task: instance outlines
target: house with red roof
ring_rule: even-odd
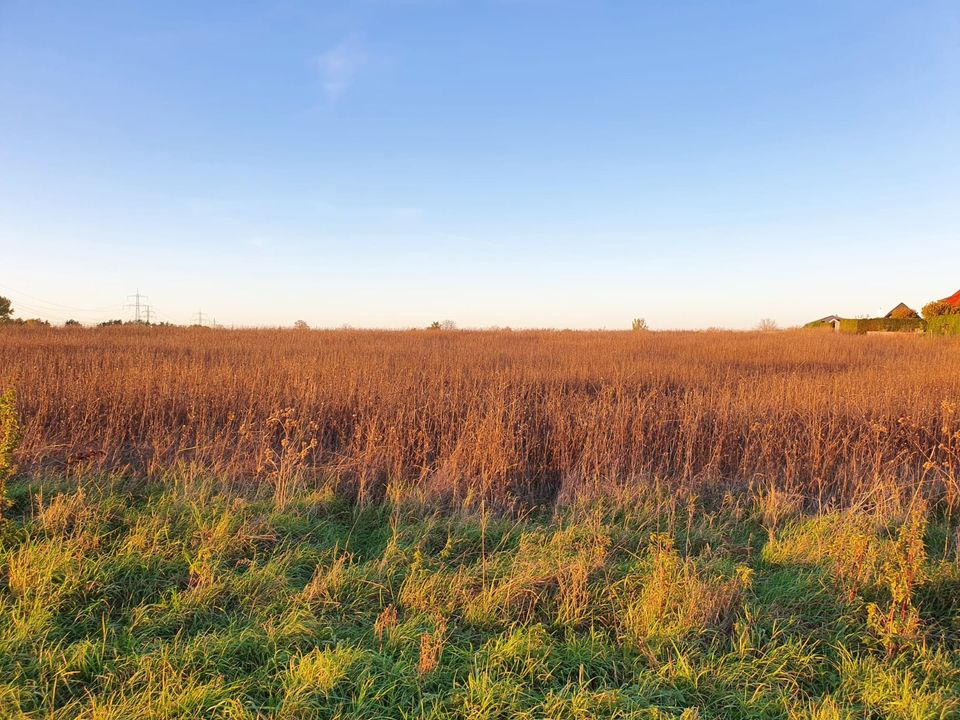
[[[941,301],[949,304],[956,309],[960,309],[960,291],[958,291],[950,297],[945,298]]]

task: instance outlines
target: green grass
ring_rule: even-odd
[[[280,512],[268,501],[190,489],[173,482],[161,490],[118,481],[84,482],[11,483],[12,508],[0,530],[0,717],[7,718],[438,718],[946,718],[960,715],[960,579],[956,527],[934,513],[879,516],[850,510],[807,515],[783,498],[700,502],[693,498],[596,503],[514,518],[381,505],[359,508],[323,489],[298,495]]]

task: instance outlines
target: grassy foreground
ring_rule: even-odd
[[[382,504],[359,508],[328,490],[303,491],[280,510],[273,503],[170,482],[158,490],[109,480],[78,487],[60,480],[10,486],[13,504],[0,531],[0,718],[65,718],[516,718],[946,718],[960,715],[960,574],[956,526],[919,506],[807,512],[794,499],[777,493],[699,498],[649,490],[644,497],[592,501],[518,519]]]

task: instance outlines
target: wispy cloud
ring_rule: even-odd
[[[351,35],[313,60],[320,75],[324,93],[330,105],[336,103],[351,86],[359,73],[368,61],[368,54],[361,39],[355,35]]]

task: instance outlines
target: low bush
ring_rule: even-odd
[[[925,325],[924,321],[916,318],[869,318],[865,319],[841,319],[840,324],[840,332],[855,334],[865,334],[869,332],[913,332],[924,329]]]
[[[927,323],[927,329],[931,334],[938,335],[960,335],[960,314],[949,314],[947,315],[940,315],[931,317]]]

